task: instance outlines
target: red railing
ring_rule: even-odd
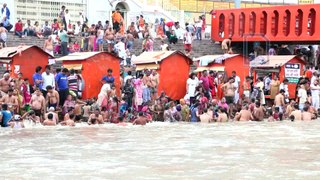
[[[214,41],[221,41],[226,38],[231,37],[233,42],[250,41],[265,41],[266,39],[270,41],[294,41],[315,42],[320,40],[320,31],[316,31],[316,27],[320,27],[320,18],[316,15],[320,13],[320,4],[314,4],[310,5],[277,6],[260,8],[248,8],[238,9],[218,10],[212,11],[212,27],[211,36]]]

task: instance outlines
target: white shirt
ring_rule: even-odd
[[[202,28],[203,21],[201,19],[199,22],[195,23],[195,25],[197,28],[201,27]]]
[[[305,89],[300,88],[298,91],[299,103],[300,104],[304,104],[307,100],[307,93]]]
[[[196,87],[198,86],[199,82],[197,78],[193,79],[189,78],[187,81],[188,89],[188,94],[190,97],[194,97],[195,95]]]
[[[69,13],[65,13],[65,18],[67,25],[69,24],[71,17]]]
[[[288,85],[286,85],[283,83],[281,83],[279,87],[280,91],[281,89],[285,91],[285,96],[289,96],[288,87]]]
[[[240,80],[239,76],[237,76],[234,78],[235,82],[233,83],[236,88],[240,87],[239,86]]]
[[[313,75],[311,79],[310,84],[312,84],[313,86],[315,79],[316,81],[317,77]]]
[[[85,24],[84,23],[84,15],[83,14],[79,16],[79,20],[81,25]]]
[[[312,97],[318,97],[319,99],[320,90],[320,86],[318,85],[311,84],[310,86],[311,88],[311,93]]]
[[[128,79],[132,79],[134,77],[130,75],[127,75],[124,79],[124,83],[126,83]]]
[[[55,86],[55,81],[54,74],[50,73],[48,76],[46,72],[43,72],[42,74],[43,82],[44,80],[42,88],[44,90],[46,90],[46,87],[50,85],[51,86],[54,88]]]
[[[191,32],[185,32],[184,37],[185,39],[184,44],[191,44],[192,42],[192,37]]]
[[[168,51],[167,46],[168,48],[168,44],[162,44],[164,45],[160,45],[161,49],[161,51]]]
[[[125,44],[124,43],[120,41],[121,42],[118,42],[115,46],[115,47],[118,51],[119,58],[120,57],[124,59],[126,54],[125,48]]]
[[[74,34],[78,35],[80,32],[81,27],[76,24],[75,27]]]

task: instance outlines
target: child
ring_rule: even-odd
[[[269,117],[269,121],[276,121],[280,120],[280,115],[279,111],[280,111],[279,107],[275,107],[273,115]]]

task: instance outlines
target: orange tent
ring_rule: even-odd
[[[62,61],[65,68],[77,70],[81,70],[85,83],[85,87],[83,93],[83,99],[86,99],[96,97],[99,93],[102,86],[101,80],[107,73],[107,69],[112,69],[115,80],[114,84],[115,84],[118,96],[120,96],[120,58],[110,53],[104,52],[82,52],[78,53],[75,53],[56,59],[56,61]]]
[[[248,58],[242,55],[238,54],[225,54],[223,55],[208,55],[204,56],[194,59],[194,61],[197,61],[197,67],[196,72],[200,72],[200,74],[203,70],[207,70],[209,71],[211,70],[219,72],[224,72],[228,78],[232,76],[232,71],[235,71],[237,75],[240,79],[240,94],[241,96],[243,91],[242,88],[242,83],[244,82],[245,78],[245,77],[249,75],[249,62]]]
[[[190,64],[192,63],[191,59],[179,51],[159,51],[157,52],[145,52],[140,55],[133,60],[133,62],[136,66],[136,70],[138,71],[146,69],[152,70],[156,70],[159,74],[159,81],[158,94],[164,91],[169,98],[176,100],[178,100],[184,97],[186,93],[186,82],[188,78],[190,69]]]
[[[286,77],[289,81],[288,88],[289,92],[289,96],[290,100],[295,98],[295,94],[296,86],[298,82],[298,79],[303,76],[305,63],[299,56],[291,55],[280,55],[278,56],[259,56],[254,59],[254,60],[250,62],[250,67],[251,67],[254,79],[254,83],[256,81],[258,77],[263,77],[269,74],[273,76],[275,75],[279,75],[279,80],[282,82]],[[270,98],[270,96],[266,94],[265,98]]]
[[[49,58],[54,58],[49,54],[47,53],[37,46],[19,46],[15,47],[6,47],[2,49],[0,49],[0,63],[6,64],[7,68],[10,72],[11,77],[17,77],[17,76],[20,72],[22,73],[24,78],[28,78],[31,83],[32,81],[32,77],[35,72],[36,67],[40,65],[43,69],[48,63]]]

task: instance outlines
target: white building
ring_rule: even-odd
[[[165,18],[168,20],[174,20],[176,21],[181,19],[174,17],[171,13],[163,11],[160,7],[146,6],[146,0],[9,0],[0,0],[0,7],[5,2],[11,13],[10,21],[13,25],[20,17],[25,23],[28,18],[33,23],[38,20],[42,24],[46,21],[51,22],[58,17],[62,5],[66,6],[66,9],[68,9],[71,16],[72,24],[79,20],[79,12],[83,12],[88,18],[90,24],[96,23],[99,21],[105,22],[107,20],[111,21],[111,16],[116,8],[120,8],[127,26],[133,21],[135,21],[136,17],[142,14],[145,18],[147,22],[154,22],[155,18]]]

